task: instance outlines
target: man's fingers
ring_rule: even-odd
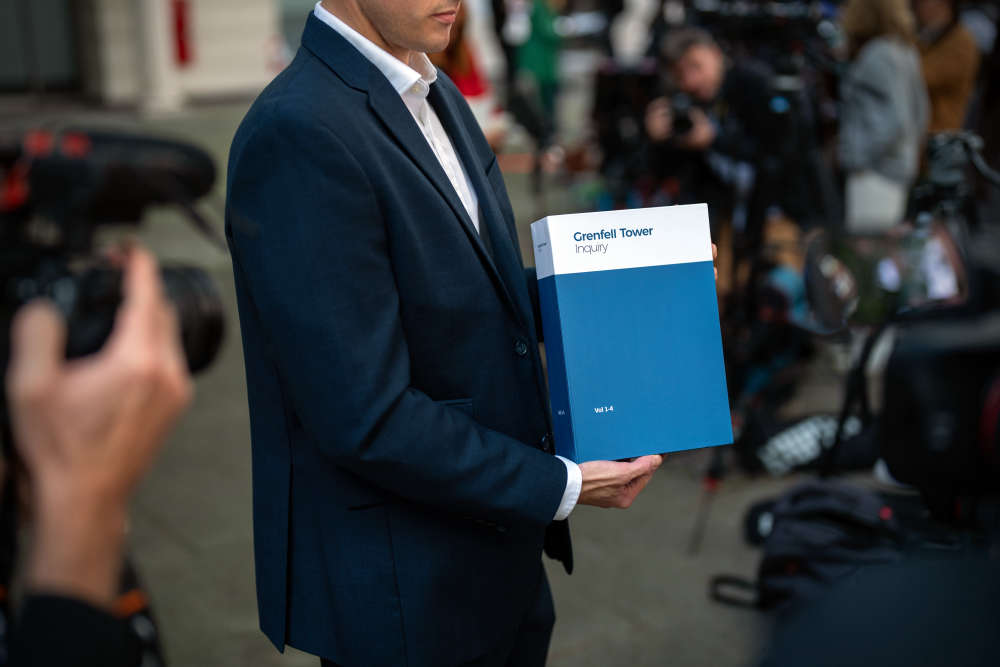
[[[42,301],[35,301],[22,308],[15,317],[11,329],[11,362],[8,377],[10,395],[16,400],[36,398],[42,396],[58,374],[64,362],[66,339],[66,325],[61,315],[52,304]]]
[[[618,507],[625,509],[629,508],[635,500],[652,478],[655,472],[655,468],[649,472],[631,480],[623,486],[620,498],[619,497]]]
[[[718,248],[716,244],[712,243],[712,250],[713,260],[719,259],[718,258]]]

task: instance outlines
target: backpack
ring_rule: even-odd
[[[748,513],[746,529],[749,542],[763,544],[763,556],[755,582],[734,575],[718,575],[710,581],[710,596],[717,601],[732,605],[769,610],[791,603],[814,598],[840,579],[865,565],[895,562],[903,556],[903,531],[895,517],[893,509],[876,493],[844,483],[825,481],[810,481],[794,487],[776,500],[756,504]]]

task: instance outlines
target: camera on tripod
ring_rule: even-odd
[[[970,193],[968,172],[971,167],[992,184],[1000,187],[1000,175],[982,160],[980,138],[968,133],[945,133],[932,137],[928,144],[926,180],[916,188],[914,224],[887,238],[851,237],[840,239],[838,250],[831,250],[818,234],[806,258],[806,284],[812,310],[831,329],[844,328],[849,321],[875,326],[848,380],[838,435],[826,460],[833,468],[845,421],[857,404],[878,446],[877,450],[894,479],[919,490],[931,512],[941,519],[973,522],[983,501],[1000,498],[1000,299],[1000,266],[994,259],[1000,250],[1000,240],[985,227],[977,234],[964,214]],[[879,335],[889,324],[895,328],[895,342],[884,374],[881,412],[875,420],[868,400],[865,370]],[[887,304],[877,319],[870,316],[875,310],[858,308],[866,302]],[[853,292],[838,287],[849,282],[861,287]]]
[[[95,233],[104,225],[138,224],[148,206],[160,204],[178,205],[206,234],[211,230],[193,205],[212,188],[216,172],[210,156],[193,146],[165,140],[117,133],[68,130],[60,132],[31,131],[7,141],[0,139],[0,372],[6,368],[9,354],[9,330],[14,313],[29,300],[47,297],[63,313],[68,323],[67,358],[81,357],[99,350],[111,332],[121,297],[121,272],[95,253]],[[166,292],[177,311],[184,351],[192,373],[210,366],[219,349],[225,332],[222,301],[209,276],[197,267],[178,265],[163,268],[161,275]]]

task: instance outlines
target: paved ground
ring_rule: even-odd
[[[141,235],[161,257],[191,262],[208,269],[217,281],[226,302],[231,329],[216,366],[198,379],[196,404],[180,425],[135,503],[131,536],[132,548],[154,596],[172,664],[190,667],[316,665],[315,659],[293,651],[279,656],[257,630],[251,542],[250,489],[250,453],[245,382],[238,333],[232,280],[227,256],[202,241],[171,212],[154,212]],[[756,612],[723,608],[707,600],[708,577],[719,572],[752,574],[759,556],[740,541],[742,513],[751,501],[775,493],[791,480],[750,480],[734,475],[719,490],[700,554],[692,556],[685,551],[697,509],[705,452],[673,457],[656,476],[636,505],[626,512],[579,508],[572,519],[577,563],[576,573],[570,578],[555,566],[549,569],[558,615],[549,664],[555,666],[732,666],[750,663],[766,628]],[[214,153],[223,166],[228,145],[245,103],[198,109],[168,118],[137,121],[126,114],[74,115],[76,119],[137,125],[196,140]],[[510,175],[508,180],[523,235],[536,214],[570,210],[574,205],[565,186],[552,187],[544,205],[531,200],[526,176]],[[829,378],[820,377],[802,392],[807,403],[820,404],[833,399]]]

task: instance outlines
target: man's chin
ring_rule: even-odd
[[[433,53],[438,53],[444,51],[449,46],[452,26],[439,24],[435,19],[430,20],[435,24],[432,28],[425,33],[426,37],[423,51],[428,54]]]

